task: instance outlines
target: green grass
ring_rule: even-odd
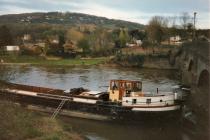
[[[64,126],[64,122],[62,120],[56,119],[52,119],[50,118],[50,114],[42,114],[37,112],[33,112],[28,110],[13,103],[1,100],[0,103],[0,111],[1,109],[0,116],[0,139],[3,140],[26,140],[24,139],[31,140],[80,140],[84,139],[83,137],[76,133],[72,130],[66,129],[66,126]],[[70,124],[68,124],[69,126],[70,128]]]
[[[41,65],[60,65],[64,66],[81,65],[95,65],[104,63],[109,59],[105,57],[99,58],[82,59],[76,58],[78,59],[65,59],[51,60],[45,59],[41,57],[29,56],[14,56],[8,55],[10,56],[1,56],[0,59],[3,59],[4,61],[4,63],[15,63],[19,64],[24,63],[24,64]]]

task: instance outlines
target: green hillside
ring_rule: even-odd
[[[18,14],[14,14],[4,15],[0,16],[0,24],[16,23],[27,24],[33,24],[42,23],[51,24],[66,25],[70,25],[74,26],[75,25],[90,24],[92,25],[105,27],[113,29],[114,28],[125,27],[129,29],[140,29],[144,28],[144,25],[127,21],[120,20],[110,19],[103,17],[98,17],[96,16],[79,13],[74,13],[68,12],[64,13],[58,12],[49,12],[47,13],[30,13]]]

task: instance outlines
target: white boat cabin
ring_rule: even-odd
[[[122,80],[111,80],[110,83],[108,91],[109,93],[109,97],[110,101],[116,102],[120,102],[122,101],[122,97],[130,97],[133,92],[138,92],[140,95],[142,91],[142,83],[139,81]]]
[[[135,111],[164,111],[175,110],[180,108],[180,106],[176,104],[176,93],[170,92],[159,92],[153,93],[143,92],[142,89],[142,82],[138,81],[122,80],[111,80],[110,83],[109,90],[108,88],[109,96],[109,100],[113,102],[119,102],[125,107],[130,107]]]

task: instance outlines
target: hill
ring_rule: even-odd
[[[44,23],[48,24],[67,25],[71,25],[71,26],[87,24],[98,26],[100,26],[112,29],[121,27],[125,27],[129,29],[143,29],[144,27],[144,25],[137,23],[126,21],[121,20],[109,19],[104,17],[100,17],[86,14],[78,13],[74,13],[68,12],[64,13],[58,12],[50,12],[46,13],[29,13],[17,14],[1,15],[0,18],[0,24],[20,23],[21,24],[35,24]]]

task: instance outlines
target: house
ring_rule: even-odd
[[[126,43],[126,46],[129,47],[135,47],[137,45],[133,43]]]
[[[73,42],[71,41],[66,42],[63,46],[64,46],[64,52],[66,53],[70,53],[74,52],[74,51],[76,48]]]
[[[46,44],[45,42],[41,42],[37,43],[25,43],[24,46],[26,48],[37,48],[38,47],[43,48],[47,45]]]
[[[205,37],[207,36],[202,35],[197,38],[202,41],[209,42],[210,44],[210,38]]]
[[[59,40],[58,39],[54,39],[50,42],[53,44],[59,44]]]
[[[81,53],[82,51],[82,49],[77,47],[72,41],[69,41],[65,43],[64,46],[64,53],[72,54]]]
[[[20,47],[19,46],[15,46],[9,45],[11,46],[7,45],[9,46],[1,46],[0,49],[0,53],[3,54],[12,54],[10,53],[14,54],[12,53],[18,53],[20,51]]]
[[[10,52],[18,52],[20,49],[20,47],[18,46],[5,46],[5,51]]]
[[[31,40],[31,35],[29,34],[24,34],[23,39],[24,41],[28,41]]]
[[[170,37],[170,41],[172,42],[176,42],[181,40],[181,37],[177,35],[175,36]]]
[[[134,40],[133,43],[126,43],[126,46],[131,48],[134,47],[140,47],[142,45],[142,41],[140,40]]]
[[[136,40],[136,44],[137,46],[141,46],[142,45],[142,41],[140,40]]]
[[[178,35],[174,36],[173,36],[169,38],[170,44],[181,44],[182,42],[181,41],[181,37]]]
[[[35,44],[33,44],[33,47],[39,47],[43,48],[47,45],[46,44],[45,42],[39,42]]]

